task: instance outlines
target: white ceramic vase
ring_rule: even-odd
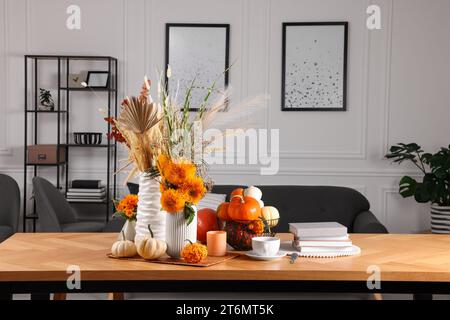
[[[185,240],[189,240],[194,244],[197,240],[197,209],[193,207],[195,211],[195,216],[192,222],[188,225],[183,212],[177,213],[166,213],[166,232],[167,254],[171,257],[175,259],[179,259],[182,249],[189,243]]]
[[[150,234],[147,226],[150,225],[154,235],[154,238],[160,240],[165,240],[165,231],[166,213],[162,211],[160,201],[161,195],[158,181],[145,174],[141,173],[140,175],[139,184],[138,203],[136,221],[136,231],[135,242],[137,242],[140,237],[144,237]]]
[[[126,221],[122,229],[117,238],[118,241],[123,240],[127,240],[134,241],[136,233],[135,229],[136,225],[136,220],[126,220]],[[122,238],[125,237],[125,239]],[[123,235],[122,233],[123,231]]]

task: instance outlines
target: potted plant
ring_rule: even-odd
[[[51,94],[49,90],[47,90],[40,88],[40,92],[39,99],[41,106],[45,107],[42,109],[48,111],[53,111],[54,109],[54,102]]]
[[[390,148],[390,151],[385,158],[392,159],[394,163],[401,163],[404,161],[410,161],[422,172],[423,176],[422,181],[418,181],[410,176],[405,176],[400,180],[399,187],[400,194],[405,198],[413,196],[416,201],[420,203],[431,203],[432,232],[437,233],[450,233],[450,147],[442,147],[436,154],[425,153],[419,145],[415,143],[406,144],[400,143]]]

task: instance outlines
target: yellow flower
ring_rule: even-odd
[[[175,163],[171,162],[164,168],[163,174],[166,180],[170,183],[174,185],[179,186],[183,184],[186,180],[195,176],[196,171],[196,167],[193,163],[185,162]]]
[[[169,213],[174,213],[181,212],[184,208],[185,204],[185,200],[183,195],[180,191],[172,189],[167,189],[162,193],[161,198],[161,205],[163,209]]]
[[[193,204],[198,204],[198,202],[202,199],[206,192],[206,189],[204,185],[203,179],[200,177],[196,176],[188,179],[186,181],[182,186],[181,190],[185,194],[186,198],[187,201]]]

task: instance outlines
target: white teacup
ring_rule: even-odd
[[[253,250],[257,255],[262,256],[274,256],[279,252],[280,246],[280,239],[276,237],[255,237],[253,238],[252,239],[252,246]]]

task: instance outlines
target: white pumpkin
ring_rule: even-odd
[[[135,245],[132,241],[128,240],[125,240],[125,236],[123,230],[122,233],[122,240],[117,241],[112,245],[111,252],[114,257],[133,257],[137,254],[137,250]]]
[[[264,219],[267,220],[269,226],[271,227],[275,227],[278,223],[278,221],[280,217],[279,211],[276,208],[272,206],[266,206],[261,209],[261,212]]]
[[[167,249],[167,245],[165,241],[158,240],[153,238],[153,233],[149,225],[148,227],[151,235],[143,236],[139,237],[138,241],[136,244],[137,253],[143,258],[148,260],[152,260],[157,259],[165,254]]]
[[[248,196],[253,198],[257,200],[261,200],[262,198],[262,191],[258,188],[254,186],[250,186],[244,190],[244,196]]]
[[[258,200],[256,199],[258,202],[260,206],[260,208],[263,208],[264,206],[264,202],[262,200]]]

